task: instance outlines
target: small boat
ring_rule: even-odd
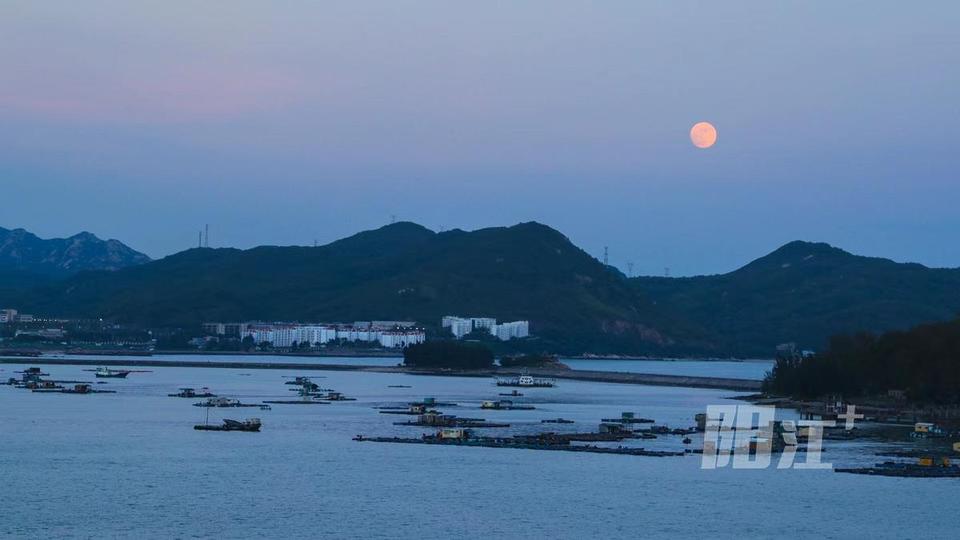
[[[561,418],[557,418],[555,419],[542,419],[540,423],[566,424],[576,423],[572,420]]]
[[[95,376],[98,378],[126,378],[132,371],[126,370],[114,370],[107,367],[100,367],[95,370]]]
[[[514,390],[508,393],[502,393],[498,394],[501,396],[510,397],[523,397],[523,393],[522,393],[517,390]]]
[[[259,432],[262,424],[259,418],[249,418],[243,421],[239,421],[227,419],[223,419],[223,424],[218,426],[216,425],[203,424],[194,426],[194,430],[217,431],[232,431],[255,432]]]

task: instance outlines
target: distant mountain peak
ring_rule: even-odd
[[[116,240],[102,240],[92,233],[85,231],[66,238],[42,239],[22,228],[9,230],[0,227],[0,270],[7,270],[40,274],[52,276],[61,276],[88,270],[114,270],[151,261],[149,257]]]
[[[94,234],[87,231],[83,231],[78,233],[67,238],[67,239],[72,240],[86,240],[99,241],[100,239]]]
[[[788,243],[768,254],[746,265],[743,269],[768,268],[772,267],[789,268],[799,266],[822,263],[826,261],[834,262],[857,258],[853,254],[823,242],[813,242],[796,240]]]
[[[849,254],[848,252],[824,242],[815,242],[799,240],[795,240],[783,245],[772,253],[790,253],[794,254],[802,252],[817,253],[842,253]]]

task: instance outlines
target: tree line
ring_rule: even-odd
[[[891,331],[878,336],[870,333],[845,334],[832,337],[826,350],[806,358],[795,355],[779,357],[764,382],[764,391],[775,394],[799,397],[814,397],[834,394],[849,397],[886,395],[892,390],[901,391],[912,401],[921,403],[960,404],[960,319],[947,322],[921,325],[906,331]]]

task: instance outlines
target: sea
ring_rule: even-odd
[[[0,385],[0,536],[15,538],[567,538],[947,538],[956,537],[958,480],[887,478],[834,473],[830,470],[702,468],[699,454],[663,458],[487,448],[442,447],[353,441],[355,435],[417,437],[429,430],[392,424],[410,417],[382,414],[375,407],[399,405],[429,397],[458,404],[444,412],[511,423],[511,427],[484,431],[493,434],[596,430],[600,420],[628,411],[673,427],[690,427],[709,404],[741,404],[730,391],[562,380],[555,388],[527,389],[515,401],[535,405],[535,411],[482,411],[479,404],[505,391],[488,378],[423,376],[394,373],[162,367],[141,368],[126,379],[95,379],[87,366],[41,365],[51,379],[102,382],[95,387],[117,392],[87,395],[43,394]],[[271,409],[209,409],[191,406],[196,400],[167,397],[182,387],[208,387],[215,393],[251,403],[272,399],[296,399],[289,380],[299,374],[357,400],[323,405],[273,405]],[[760,378],[769,365],[721,365],[706,361],[658,362],[576,360],[572,368],[601,369],[611,361],[622,371]],[[827,441],[823,461],[842,466],[865,466],[884,460],[872,454],[890,444]],[[260,433],[196,431],[193,425],[258,416],[264,425]],[[622,443],[651,449],[680,450],[703,445],[699,435],[687,446],[675,435]],[[324,359],[325,363],[396,363],[396,359]],[[0,365],[0,381],[15,376],[25,365]],[[572,424],[542,424],[540,420],[561,417],[576,421]]]

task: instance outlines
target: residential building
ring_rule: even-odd
[[[490,329],[490,333],[503,341],[518,338],[524,338],[529,336],[529,321],[513,321],[492,326]]]
[[[334,341],[357,342],[378,342],[385,347],[400,347],[425,341],[425,335],[423,331],[414,327],[415,323],[404,321],[358,321],[351,324],[322,324],[314,323],[306,324],[284,323],[242,323],[238,331],[241,338],[252,337],[257,344],[269,343],[276,347],[290,347],[294,343],[315,346],[323,345]],[[221,323],[206,323],[203,328],[212,332],[221,330]]]
[[[515,321],[501,324],[497,324],[497,319],[489,317],[462,317],[449,315],[442,318],[441,323],[442,328],[449,328],[452,335],[458,339],[476,330],[483,330],[504,341],[511,339],[529,337],[529,321]]]
[[[420,330],[414,330],[405,329],[401,330],[382,331],[379,335],[379,342],[381,346],[388,348],[402,348],[411,345],[422,343],[425,341],[426,337],[424,332]]]

